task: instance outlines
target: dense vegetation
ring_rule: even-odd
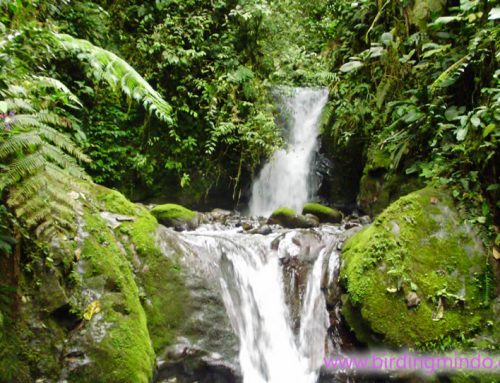
[[[500,94],[500,13],[496,0],[364,0],[352,1],[248,0],[158,0],[138,1],[0,0],[0,270],[6,270],[0,281],[0,329],[5,317],[15,317],[20,297],[14,293],[22,270],[28,272],[35,252],[47,267],[55,267],[47,249],[52,242],[74,237],[80,218],[75,198],[92,195],[93,182],[120,190],[131,199],[183,203],[197,209],[207,201],[233,206],[248,197],[249,183],[263,161],[284,144],[273,93],[275,85],[329,87],[330,97],[321,125],[327,158],[341,158],[356,148],[360,173],[339,174],[357,177],[354,191],[362,210],[376,215],[397,197],[426,185],[447,186],[471,223],[479,228],[489,254],[500,246],[499,182]],[[129,294],[140,319],[144,316],[135,290]],[[336,195],[324,195],[331,205]]]

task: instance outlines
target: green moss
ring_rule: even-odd
[[[135,251],[140,259],[141,265],[136,271],[137,281],[144,293],[143,306],[146,314],[149,333],[155,350],[160,352],[166,346],[173,343],[179,330],[186,318],[186,308],[189,297],[189,293],[185,286],[177,260],[169,258],[162,253],[156,242],[156,233],[158,226],[158,220],[145,208],[130,202],[118,192],[106,188],[100,187],[98,191],[99,200],[104,203],[103,209],[115,213],[135,216],[135,221],[122,223],[116,230],[116,237],[119,237],[127,252],[129,263],[133,262],[133,255]],[[173,214],[168,217],[182,217],[192,219],[197,214],[178,205],[157,205],[156,211],[180,212],[182,214]],[[181,254],[181,251],[174,242],[169,245],[175,254]]]
[[[186,319],[186,304],[189,298],[189,294],[184,284],[180,271],[180,267],[175,259],[173,260],[162,254],[155,240],[156,231],[158,224],[155,218],[144,209],[141,209],[136,221],[124,224],[121,230],[129,234],[137,252],[146,267],[142,267],[137,273],[142,286],[148,298],[145,303],[144,307],[148,320],[148,326],[155,351],[162,351],[165,346],[172,344],[180,327]],[[176,248],[175,244],[171,243],[169,248],[174,249],[176,253],[180,254],[181,250]]]
[[[321,222],[329,222],[336,223],[342,221],[342,213],[335,209],[316,203],[308,203],[303,206],[302,214],[311,214],[317,216]]]
[[[483,308],[482,290],[475,280],[475,275],[485,263],[484,255],[466,229],[460,226],[458,217],[452,208],[453,204],[447,194],[433,189],[425,189],[401,198],[382,213],[371,225],[355,235],[345,245],[343,251],[344,266],[341,272],[342,280],[348,291],[350,302],[358,308],[364,322],[368,323],[373,332],[383,335],[386,342],[396,346],[410,346],[431,347],[445,336],[458,337],[463,334],[470,334],[480,328],[485,318],[491,314]],[[422,300],[419,306],[411,309],[407,308],[404,298],[413,288]],[[433,321],[440,298],[444,303],[444,315],[441,320]],[[347,321],[357,328],[356,324],[346,315]],[[460,299],[463,294],[464,303]]]
[[[93,189],[93,193],[96,197],[98,202],[103,205],[103,210],[118,214],[128,215],[132,216],[136,214],[138,209],[138,206],[130,201],[119,192],[99,185],[94,185]]]
[[[147,327],[146,316],[140,302],[139,295],[130,264],[120,249],[113,234],[99,215],[86,213],[85,218],[85,229],[89,234],[84,241],[81,258],[86,262],[86,269],[83,281],[90,279],[97,275],[102,276],[115,287],[110,291],[104,293],[101,298],[102,309],[105,320],[112,324],[101,342],[90,346],[90,356],[93,361],[94,365],[89,373],[82,376],[74,376],[75,381],[82,382],[99,380],[109,382],[147,382],[151,379],[154,363],[154,355]]]
[[[290,208],[286,207],[281,207],[277,209],[271,214],[271,217],[293,217],[297,214],[296,211]]]
[[[164,204],[157,206],[151,210],[151,214],[159,220],[190,220],[196,218],[196,213],[180,205],[174,204]]]

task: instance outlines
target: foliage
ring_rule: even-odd
[[[171,107],[129,64],[112,53],[96,46],[85,40],[76,39],[68,35],[57,33],[28,19],[25,24],[16,29],[3,27],[0,37],[0,59],[5,66],[0,78],[0,93],[2,97],[0,104],[0,157],[4,163],[0,171],[0,188],[8,205],[28,228],[32,228],[38,236],[51,237],[58,233],[65,234],[75,229],[75,217],[74,202],[67,196],[70,191],[80,191],[82,183],[78,180],[90,180],[78,163],[91,161],[74,142],[85,140],[74,112],[82,106],[78,99],[63,82],[50,75],[45,67],[47,56],[60,55],[63,48],[78,56],[79,60],[90,64],[91,74],[97,81],[105,80],[114,88],[123,92],[129,99],[141,102],[160,119],[169,124]],[[14,15],[24,13],[27,9],[16,3],[15,7],[8,8]]]
[[[327,108],[332,111],[323,129],[342,145],[352,137],[371,141],[369,152],[388,157],[390,162],[386,172],[406,176],[417,175],[426,182],[435,182],[453,187],[454,196],[467,204],[477,222],[490,225],[498,202],[498,160],[500,72],[498,68],[499,28],[497,22],[491,17],[489,2],[462,0],[459,6],[443,1],[422,1],[397,3],[360,1],[356,3],[341,2],[331,3],[328,16],[332,21],[329,38],[337,48],[329,53],[332,70],[338,70],[338,80],[331,84],[331,101]]]

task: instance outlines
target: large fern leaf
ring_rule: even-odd
[[[78,39],[66,34],[54,33],[55,38],[64,48],[73,53],[77,54],[79,58],[89,63],[93,70],[93,74],[96,79],[107,81],[112,87],[117,88],[124,92],[128,97],[144,104],[145,107],[152,112],[160,119],[170,124],[173,124],[172,115],[172,108],[151,86],[139,73],[125,61],[113,53],[99,47],[95,46],[86,40]]]

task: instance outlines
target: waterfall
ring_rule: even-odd
[[[220,369],[220,358],[239,371],[244,383],[317,383],[325,352],[336,348],[340,342],[327,336],[330,321],[325,294],[329,290],[338,274],[339,264],[338,245],[342,232],[340,228],[328,225],[302,230],[292,230],[274,227],[269,235],[251,234],[242,226],[259,227],[259,221],[254,218],[245,218],[235,215],[231,224],[230,219],[203,225],[193,232],[174,233],[163,229],[164,243],[171,234],[179,237],[173,242],[182,243],[183,267],[188,274],[186,279],[197,297],[210,296],[209,301],[198,303],[195,320],[195,335],[201,327],[207,334],[216,334],[215,339],[195,341],[192,346],[195,350],[203,349],[208,352],[204,362]],[[328,97],[328,90],[296,88],[290,95],[282,95],[284,108],[290,111],[291,118],[288,130],[288,150],[279,150],[263,168],[253,186],[250,210],[252,215],[266,215],[282,205],[299,210],[316,192],[309,181],[314,153],[317,148],[319,118]],[[237,351],[231,356],[231,347],[221,347],[220,340],[230,338],[219,325],[227,320],[238,341]],[[216,305],[227,313],[227,318],[213,320],[212,313],[204,313],[205,307]],[[203,380],[203,382],[240,382],[239,378],[225,380]],[[222,302],[204,291],[210,291],[220,296]],[[188,354],[182,345],[182,357]],[[170,246],[162,246],[165,251]]]
[[[215,228],[207,225],[207,227],[181,234],[184,243],[196,260],[192,259],[186,265],[193,273],[197,267],[200,274],[218,281],[225,308],[232,327],[239,340],[239,364],[244,383],[280,383],[284,382],[315,383],[325,354],[325,341],[329,324],[322,284],[330,279],[338,266],[338,255],[336,247],[340,230],[332,227],[303,230],[289,230],[281,229],[267,236],[246,234],[239,228]],[[299,323],[298,329],[293,327],[294,319]],[[299,318],[293,318],[292,311],[297,312]]]
[[[319,118],[328,98],[328,91],[325,87],[320,89],[302,88],[295,88],[290,95],[282,95],[284,110],[290,112],[290,121],[287,128],[287,148],[278,150],[265,165],[253,185],[249,207],[251,215],[269,215],[275,209],[279,207],[290,207],[296,210],[301,210],[303,206],[316,192],[313,182],[310,182],[310,175],[312,168],[313,155],[317,149],[317,137],[319,133]]]

